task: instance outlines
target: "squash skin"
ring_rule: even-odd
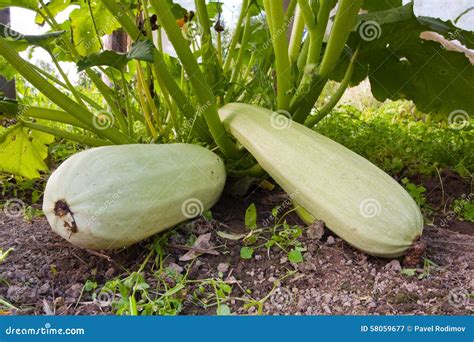
[[[214,153],[202,147],[188,144],[144,145],[131,145],[109,146],[90,149],[74,155],[64,162],[51,176],[47,183],[44,196],[43,210],[53,231],[75,245],[84,248],[98,250],[126,247],[173,226],[213,206],[221,195],[226,179],[226,173],[223,161]]]
[[[390,258],[400,256],[421,236],[423,228],[423,217],[416,203],[406,191],[392,178],[367,160],[341,145],[300,124],[288,120],[286,129],[274,123],[283,118],[278,118],[268,109],[240,103],[232,103],[226,105],[219,110],[220,117],[228,131],[251,153],[262,167],[293,199],[315,217],[322,220],[337,235],[356,248],[371,255]]]

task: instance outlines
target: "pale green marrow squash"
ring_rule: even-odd
[[[186,220],[197,216],[214,205],[221,195],[226,179],[224,163],[216,154],[202,147],[188,144],[140,145],[136,144],[93,148],[74,155],[68,159],[54,171],[47,183],[44,196],[43,210],[53,230],[68,241],[80,247],[91,249],[113,249],[128,246]]]
[[[284,116],[263,108],[245,104],[233,103],[226,105],[219,110],[220,117],[227,129],[255,158],[264,170],[300,205],[313,216],[324,221],[328,228],[354,247],[372,255],[384,257],[396,257],[401,255],[421,236],[423,227],[423,217],[416,203],[406,191],[392,178],[367,160],[339,144],[298,123],[293,122]]]

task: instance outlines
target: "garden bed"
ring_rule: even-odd
[[[426,187],[427,206],[433,209],[425,220],[425,230],[421,240],[426,246],[425,257],[418,268],[405,267],[403,258],[391,260],[371,257],[357,251],[325,229],[321,238],[313,231],[306,229],[299,240],[304,248],[302,263],[290,263],[286,253],[279,249],[257,248],[249,261],[240,257],[242,241],[227,240],[216,233],[220,231],[235,234],[245,233],[244,214],[248,204],[255,203],[260,221],[269,215],[273,208],[285,202],[285,194],[277,189],[270,192],[260,189],[255,190],[243,201],[226,194],[212,211],[213,220],[202,218],[181,226],[168,236],[165,244],[163,264],[165,268],[175,276],[163,279],[171,287],[176,285],[176,275],[187,275],[185,286],[171,296],[175,301],[173,314],[216,314],[216,308],[209,284],[193,280],[218,279],[220,286],[227,283],[232,291],[221,298],[220,303],[226,303],[232,313],[245,314],[257,314],[257,305],[247,305],[250,297],[260,302],[264,314],[312,315],[317,314],[406,314],[449,315],[472,314],[474,302],[469,296],[474,288],[474,225],[447,214],[445,204],[472,192],[471,185],[454,173],[446,172],[441,175],[443,188],[438,178],[414,177],[410,180]],[[44,217],[37,217],[28,222],[0,214],[0,247],[5,251],[12,246],[13,251],[0,266],[0,296],[18,309],[4,308],[3,314],[109,314],[116,311],[111,306],[111,298],[98,294],[101,286],[112,279],[122,279],[139,268],[149,253],[150,240],[120,251],[96,253],[76,248],[53,233]],[[190,236],[202,236],[209,233],[211,237],[206,247],[215,254],[204,253],[192,261],[178,260],[186,253]],[[141,274],[150,286],[150,295],[158,280],[152,257]],[[289,224],[301,224],[295,215],[289,214],[288,219]],[[198,290],[202,291],[200,300],[195,300]],[[112,298],[115,302],[121,299],[117,294]],[[210,298],[206,305],[206,295]]]

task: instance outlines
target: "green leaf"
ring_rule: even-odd
[[[403,5],[403,1],[401,0],[364,0],[362,7],[364,9],[365,9],[370,12],[373,11],[378,11],[390,9],[399,7]]]
[[[85,5],[71,12],[70,16],[71,22],[72,37],[75,46],[80,55],[87,56],[94,53],[98,53],[101,49],[100,37],[111,33],[121,27],[118,22],[107,9],[103,6],[102,2],[91,2],[92,14],[87,5]]]
[[[0,9],[6,8],[9,7],[20,7],[35,10],[37,9],[39,2],[36,0],[0,0]]]
[[[254,249],[250,247],[246,246],[245,246],[241,248],[240,253],[240,257],[243,259],[251,259],[253,255],[254,251]]]
[[[61,36],[66,31],[61,31],[49,32],[44,34],[38,35],[24,35],[19,32],[12,29],[6,25],[0,24],[0,36],[8,39],[12,39],[18,43],[23,43],[24,41],[31,45],[44,46],[44,44],[49,42],[53,39]]]
[[[155,48],[153,44],[153,43],[148,40],[139,40],[132,44],[130,52],[128,54],[127,58],[130,60],[134,59],[151,63],[155,62],[154,61],[154,52]]]
[[[412,5],[407,5],[400,8],[381,12],[369,13],[361,16],[361,22],[348,40],[348,44],[353,51],[360,45],[360,51],[353,75],[352,84],[357,84],[368,76],[373,94],[378,101],[405,99],[412,100],[421,112],[447,115],[457,110],[462,110],[470,113],[474,113],[474,98],[471,93],[474,88],[474,67],[464,53],[446,50],[440,43],[419,38],[422,32],[433,30],[435,22],[442,22],[432,18],[429,22],[424,18],[419,20],[414,16]],[[452,27],[449,31],[450,23],[445,23],[440,33],[446,36],[456,31],[456,36],[470,44],[474,39],[471,33]],[[332,77],[339,80],[347,65],[347,58],[344,63],[340,63]]]
[[[16,124],[3,131],[3,133],[0,137],[0,171],[11,173],[28,178],[37,178],[40,176],[39,171],[49,170],[44,161],[48,154],[48,149],[47,145],[54,141],[54,136],[42,132],[34,131],[25,128],[20,124]]]
[[[54,16],[68,8],[71,4],[69,0],[53,0],[46,4],[46,6],[49,12]],[[37,11],[38,13],[35,18],[35,23],[38,25],[43,26],[45,22],[44,16],[45,17],[46,16],[46,12],[43,6]]]
[[[119,70],[123,70],[128,63],[128,59],[126,55],[112,51],[103,51],[103,52],[92,54],[85,58],[77,62],[78,72],[82,71],[88,68],[95,66],[107,66],[112,67]]]
[[[99,53],[95,53],[88,56],[77,62],[78,72],[94,66],[108,66],[119,70],[123,70],[129,61],[134,59],[136,60],[140,60],[152,63],[153,61],[153,45],[151,42],[142,40],[133,44],[129,53],[125,54],[107,50]]]
[[[220,304],[217,309],[216,313],[220,316],[227,316],[231,314],[231,311],[229,306],[225,304]]]
[[[408,276],[414,276],[416,273],[416,269],[406,268],[401,270],[401,274]]]
[[[256,222],[257,218],[257,212],[256,207],[254,203],[253,203],[246,209],[245,218],[245,226],[250,229],[255,229],[257,226]]]
[[[294,249],[288,253],[288,260],[293,263],[299,263],[303,262],[303,257],[300,250]]]

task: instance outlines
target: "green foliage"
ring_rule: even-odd
[[[36,178],[40,176],[39,172],[48,169],[44,161],[48,154],[48,149],[47,145],[54,141],[54,136],[40,132],[31,130],[22,126],[21,123],[0,131],[0,159],[2,162],[0,165],[0,171],[12,173],[29,178]]]
[[[403,178],[402,181],[407,191],[421,208],[422,207],[426,204],[426,198],[424,195],[425,191],[426,193],[426,188],[420,185],[420,186],[414,184],[410,182],[407,178]]]
[[[254,203],[253,203],[246,209],[245,218],[245,226],[249,229],[255,229],[257,226],[257,212],[256,207]]]
[[[245,246],[241,248],[240,253],[240,257],[243,259],[251,259],[253,255],[254,251],[254,249],[250,247],[246,246]]]
[[[420,271],[420,269],[410,268],[404,268],[399,272],[403,275],[410,277],[416,276],[418,273],[418,275],[417,279],[422,280],[429,277],[431,272],[439,266],[428,258],[423,258],[423,267]]]
[[[440,43],[421,39],[420,34],[425,31],[432,31],[439,32],[449,39],[455,37],[465,43],[468,48],[474,46],[474,34],[459,29],[450,23],[433,18],[416,18],[413,12],[413,3],[405,6],[380,12],[373,12],[359,16],[359,27],[350,36],[348,44],[354,52],[358,45],[360,49],[352,83],[357,84],[368,76],[370,80],[372,92],[377,100],[382,101],[389,99],[411,99],[421,111],[442,114],[446,117],[455,110],[463,110],[469,113],[474,112],[474,99],[471,95],[471,90],[474,86],[474,68],[467,57],[462,52],[446,50]],[[343,68],[334,77],[339,80],[347,66],[347,61],[338,65]]]
[[[409,173],[436,174],[436,169],[451,168],[466,176],[474,172],[474,156],[471,152],[474,148],[473,130],[457,130],[450,127],[443,122],[430,122],[429,116],[417,114],[409,102],[399,101],[397,102],[389,102],[379,107],[368,108],[363,112],[351,106],[345,105],[338,108],[317,126],[317,131],[334,140],[366,158],[390,174],[397,174],[403,170]]]
[[[458,215],[459,219],[469,222],[474,222],[474,201],[471,199],[465,197],[460,199],[456,199],[453,204],[453,208],[454,212]]]
[[[113,51],[104,51],[94,54],[88,56],[77,63],[78,71],[82,71],[93,66],[108,66],[119,70],[123,70],[130,60],[139,60],[153,63],[153,47],[151,42],[147,40],[141,40],[133,43],[129,54],[118,53]]]

